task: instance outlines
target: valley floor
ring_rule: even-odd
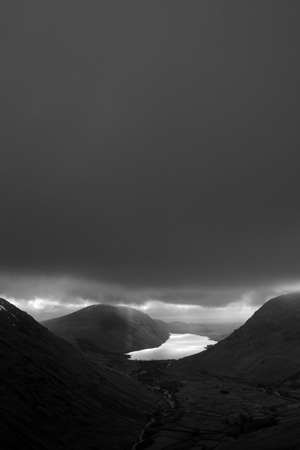
[[[292,392],[286,389],[275,390],[270,387],[266,387],[248,384],[239,380],[222,377],[218,377],[203,373],[186,373],[185,368],[173,370],[171,361],[127,361],[126,366],[134,378],[147,385],[153,390],[161,394],[156,411],[141,432],[139,441],[133,446],[132,450],[179,450],[183,449],[196,450],[254,450],[280,450],[286,449],[295,450],[300,448],[300,397],[297,392]]]

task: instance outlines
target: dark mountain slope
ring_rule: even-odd
[[[147,315],[132,308],[126,307],[117,307],[106,305],[93,305],[80,310],[74,313],[42,322],[49,330],[71,342],[76,344],[84,350],[117,352],[122,353],[148,348],[156,347],[160,345],[168,339],[169,334],[164,327],[157,323]]]
[[[145,420],[145,415],[153,410],[156,399],[153,394],[131,379],[95,365],[83,356],[72,346],[62,339],[54,335],[28,315],[1,298],[0,300],[0,448],[4,450],[42,450],[122,449],[131,448],[132,443],[137,439],[138,431]]]
[[[205,352],[186,358],[182,362],[187,368],[233,376],[242,376],[247,379],[263,383],[282,382],[288,379],[300,379],[300,293],[280,296],[269,301],[260,308],[243,326],[236,330],[228,337]]]

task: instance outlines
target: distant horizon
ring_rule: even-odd
[[[177,310],[177,314],[173,312],[169,314],[173,317],[169,317],[166,312],[172,310],[172,305],[168,305],[167,311],[165,311],[163,317],[157,313],[157,307],[152,312],[151,307],[146,309],[137,305],[123,304],[117,304],[113,305],[108,303],[98,303],[90,302],[80,307],[72,305],[72,307],[65,308],[65,307],[60,308],[56,306],[55,311],[44,311],[42,306],[36,306],[24,308],[26,306],[26,302],[18,301],[6,298],[7,300],[22,310],[23,310],[29,314],[39,322],[53,319],[74,313],[90,306],[101,305],[108,306],[133,308],[146,314],[156,320],[161,320],[169,323],[174,322],[178,322],[190,324],[219,324],[223,323],[230,324],[243,324],[255,311],[248,312],[246,316],[242,318],[240,317],[233,320],[231,316],[227,316],[219,312],[217,316],[214,311],[210,311],[211,316],[203,315],[203,309],[196,306],[191,307],[192,312],[189,314],[189,309],[185,304],[184,307],[185,314],[184,316],[180,310],[180,305],[173,305]],[[194,318],[196,314],[197,319]]]
[[[4,422],[0,426],[12,446],[55,448],[101,448],[105,438],[104,448],[166,448],[239,447],[239,443],[262,449],[265,441],[287,446],[291,424],[291,444],[300,442],[300,410],[288,392],[281,397],[258,391],[254,374],[265,373],[267,383],[279,380],[285,390],[299,385],[300,348],[299,343],[300,301],[263,306],[272,298],[300,291],[300,50],[300,1],[177,0],[161,1],[8,0],[1,2],[0,203],[0,296],[13,304],[0,312],[4,333],[2,337]],[[159,345],[180,330],[222,341],[199,356],[175,365],[144,363],[130,364],[120,351]],[[160,324],[132,311],[92,311],[44,324],[96,304],[132,307],[165,324]],[[46,326],[42,327],[23,313],[24,326],[13,319],[14,305]],[[87,353],[89,361],[81,357],[68,343]],[[246,393],[242,378],[254,381]],[[150,385],[162,398],[152,394]],[[66,340],[58,339],[46,329]]]
[[[176,304],[166,303],[158,301],[146,301],[142,304],[98,302],[87,300],[81,300],[80,304],[76,301],[67,303],[49,299],[36,298],[32,300],[20,299],[16,299],[0,294],[0,296],[29,314],[36,320],[40,322],[70,314],[93,305],[102,305],[133,308],[149,315],[152,319],[161,320],[165,322],[178,322],[194,324],[236,324],[241,325],[247,321],[263,304],[272,298],[291,293],[300,293],[300,289],[296,289],[283,292],[278,292],[274,295],[268,296],[261,304],[255,305],[246,305],[240,302],[234,302],[224,307],[204,307],[200,305]]]
[[[1,118],[1,193],[0,294],[40,320],[69,313],[95,302],[131,305],[159,319],[210,322],[246,321],[268,299],[300,289],[300,216],[299,212],[300,114],[299,2],[229,2],[161,2],[99,2],[54,1],[48,2],[4,2],[1,11],[2,17],[0,51],[3,56]]]

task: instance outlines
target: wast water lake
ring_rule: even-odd
[[[212,340],[205,336],[201,336],[193,334],[170,334],[169,339],[163,344],[160,347],[147,349],[142,350],[128,353],[132,360],[155,360],[178,359],[198,353],[204,350],[207,345],[212,345],[217,342]]]

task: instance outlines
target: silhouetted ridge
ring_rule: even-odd
[[[28,314],[26,312],[22,311],[4,299],[0,298],[0,325],[1,329],[6,328],[11,328],[15,330],[15,331],[19,331],[25,334],[31,335],[35,335],[41,333],[44,328],[37,322]]]
[[[75,344],[84,350],[88,349],[92,351],[107,352],[125,353],[146,348],[156,347],[160,345],[168,339],[169,334],[165,327],[156,322],[147,315],[133,308],[127,307],[104,305],[92,305],[71,314],[42,322],[49,330]]]
[[[242,326],[225,339],[217,344],[212,348],[202,353],[184,359],[184,363],[190,368],[205,370],[228,375],[242,376],[248,379],[265,383],[280,382],[290,379],[297,379],[300,374],[300,293],[294,293],[277,297],[267,302]]]

